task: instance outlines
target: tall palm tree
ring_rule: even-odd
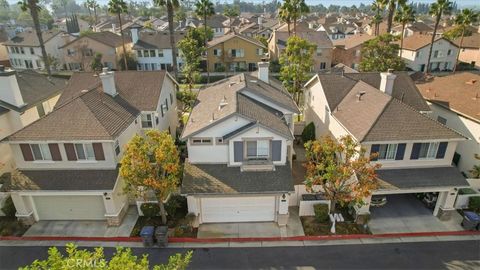
[[[290,5],[290,11],[294,26],[294,35],[296,35],[296,31],[297,21],[302,15],[308,13],[309,11],[309,7],[306,5],[305,0],[290,0],[291,4]]]
[[[122,23],[121,14],[126,13],[127,13],[128,10],[126,2],[123,0],[110,0],[108,4],[108,10],[109,12],[117,15],[118,17],[120,30],[122,41],[123,57],[125,70],[128,70],[127,53],[125,46],[125,42]]]
[[[39,15],[40,9],[41,11],[41,7],[39,4],[39,0],[23,0],[17,3],[20,5],[21,10],[25,12],[29,10],[32,18],[35,30],[40,46],[41,49],[43,62],[48,75],[49,76],[51,76],[50,62],[48,58],[48,55],[46,51],[44,42],[40,26]]]
[[[387,26],[387,33],[390,33],[393,25],[395,11],[396,11],[398,6],[400,6],[400,7],[406,4],[407,0],[388,0],[388,6],[387,11],[388,9]]]
[[[94,0],[87,0],[84,4],[85,6],[88,10],[90,18],[94,20],[94,25],[98,24],[97,23],[97,8],[99,7],[98,3]],[[93,11],[93,19],[92,16],[92,9]]]
[[[468,9],[463,9],[460,14],[459,13],[455,19],[455,25],[457,25],[461,30],[461,36],[459,48],[453,70],[453,72],[455,72],[458,64],[458,62],[460,51],[463,45],[464,38],[466,30],[466,28],[472,24],[472,23],[476,23],[478,21],[479,13],[475,12],[474,10],[470,9],[466,8]]]
[[[437,0],[437,2],[433,3],[430,7],[429,14],[436,17],[434,29],[430,45],[428,56],[427,65],[425,70],[425,74],[426,74],[430,72],[430,68],[431,54],[433,49],[433,45],[435,40],[437,31],[441,18],[443,14],[448,14],[451,12],[452,8],[452,4],[453,3],[448,0]]]
[[[372,22],[374,25],[375,26],[374,31],[374,35],[377,36],[379,35],[380,29],[380,25],[383,19],[382,14],[388,2],[388,0],[375,0],[372,4],[372,11],[373,9],[376,13],[374,17]]]
[[[204,31],[204,42],[205,50],[207,47],[207,18],[215,14],[214,6],[213,3],[208,0],[200,0],[196,2],[195,7],[195,12],[197,16],[203,19]],[[206,59],[207,79],[207,83],[209,83],[209,74],[208,59],[208,55]]]
[[[279,14],[278,14],[280,21],[287,23],[288,34],[290,37],[291,33],[291,28],[292,18],[290,10],[291,10],[291,0],[285,0],[283,4],[280,6],[279,10]]]
[[[403,47],[404,36],[405,28],[407,24],[415,21],[415,12],[411,6],[405,3],[401,5],[399,11],[398,9],[394,17],[394,21],[400,23],[402,26],[401,38],[400,47],[400,57],[402,57]]]
[[[166,7],[169,27],[170,43],[170,45],[172,49],[172,71],[175,77],[177,77],[177,58],[174,33],[174,10],[179,7],[179,0],[153,0],[154,4],[157,6],[162,7]]]
[[[232,27],[232,18],[233,18],[239,15],[239,11],[238,10],[235,6],[231,7],[228,7],[228,6],[224,8],[224,13],[223,11],[224,16],[228,17],[229,19],[229,27],[231,31],[233,30]]]
[[[91,4],[91,0],[86,0],[84,4],[84,7],[88,10],[90,22],[92,19],[92,15]]]

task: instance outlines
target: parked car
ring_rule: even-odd
[[[372,196],[371,200],[370,205],[374,207],[379,207],[384,206],[387,202],[387,200],[386,196],[375,195],[377,196]]]

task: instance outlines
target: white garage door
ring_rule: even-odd
[[[34,201],[39,219],[40,220],[101,220],[105,219],[105,205],[101,196],[35,196]]]
[[[213,198],[201,198],[202,221],[205,223],[222,222],[238,222],[269,221],[273,221],[275,217],[275,197],[235,197]]]

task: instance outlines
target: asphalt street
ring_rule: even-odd
[[[194,256],[188,269],[324,269],[480,269],[480,241],[445,241],[443,242],[424,242],[380,244],[343,245],[299,247],[223,248],[206,248],[194,249]],[[0,269],[16,269],[21,266],[27,265],[36,259],[46,259],[48,247],[20,246],[0,246]],[[152,265],[166,262],[169,255],[179,252],[184,252],[189,249],[151,249],[133,248],[134,254],[140,254],[147,253]],[[105,252],[109,257],[114,250],[113,248],[105,248]]]

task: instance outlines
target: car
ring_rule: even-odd
[[[386,196],[382,196],[376,195],[378,196],[372,196],[371,200],[370,205],[374,207],[379,207],[384,206],[387,202],[387,200]]]

